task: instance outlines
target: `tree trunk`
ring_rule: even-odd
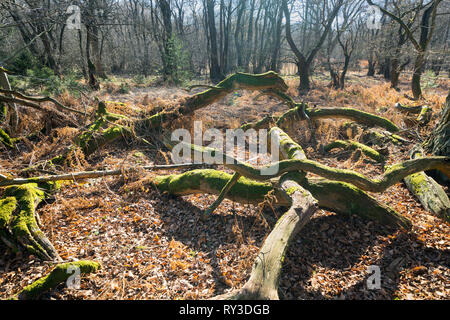
[[[422,75],[425,62],[425,52],[419,52],[416,58],[413,74],[412,81],[412,90],[413,96],[415,99],[419,99],[422,95],[421,82],[421,77]]]
[[[447,97],[446,102],[440,116],[440,121],[436,127],[433,132],[424,145],[425,150],[430,153],[437,156],[450,156],[450,91]]]
[[[208,30],[210,41],[210,78],[213,83],[218,83],[226,77],[222,73],[220,68],[218,51],[217,42],[217,31],[215,23],[215,19],[214,2],[213,0],[206,0],[207,6],[207,10]]]

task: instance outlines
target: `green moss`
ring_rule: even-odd
[[[411,228],[412,224],[410,220],[404,217],[391,208],[380,203],[363,191],[349,183],[322,180],[315,182],[311,182],[305,179],[296,182],[312,194],[314,198],[318,200],[320,207],[331,211],[346,215],[356,215],[366,220],[376,221],[384,225],[388,225],[399,226],[407,229]]]
[[[341,148],[349,150],[361,150],[365,155],[378,162],[384,162],[385,160],[384,156],[375,150],[363,144],[353,141],[346,141],[338,140],[334,142],[329,144],[330,145],[325,146],[324,150],[325,152],[329,152],[334,149]]]
[[[6,147],[10,148],[14,148],[14,143],[12,139],[9,136],[4,130],[0,128],[0,142],[6,146]]]
[[[34,282],[30,285],[26,287],[13,298],[18,299],[37,299],[41,295],[46,292],[54,288],[60,284],[65,282],[75,273],[74,270],[79,270],[80,274],[87,274],[95,272],[101,268],[100,264],[96,262],[90,261],[79,261],[75,262],[67,263],[58,265],[46,276],[41,278]]]
[[[420,173],[414,174],[408,177],[408,178],[413,189],[413,192],[418,195],[422,195],[428,191],[428,182],[426,174],[422,172],[423,173]]]
[[[5,229],[7,226],[9,222],[11,216],[17,206],[17,201],[15,197],[7,197],[5,198],[0,200],[0,230]]]
[[[13,202],[16,210],[10,212],[17,211],[13,216],[11,213],[7,223],[8,234],[17,242],[21,244],[31,253],[45,260],[52,260],[59,257],[51,244],[39,228],[36,221],[35,214],[35,207],[46,197],[46,193],[58,188],[58,183],[46,183],[40,184],[34,183],[30,183],[25,185],[6,187],[3,202],[3,208],[9,208],[4,210],[10,210]],[[5,199],[9,199],[7,203]]]
[[[180,195],[191,194],[197,192],[203,192],[212,194],[216,194],[221,191],[232,177],[232,175],[220,171],[212,170],[195,170],[179,175],[161,176],[155,178],[154,185],[161,191],[166,191],[174,195]],[[251,202],[258,201],[263,201],[265,195],[274,189],[270,183],[264,183],[258,182],[242,177],[237,182],[230,190],[227,195],[228,198],[242,200],[246,199]]]

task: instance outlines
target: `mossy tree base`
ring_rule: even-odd
[[[31,183],[23,185],[6,187],[3,198],[0,201],[0,238],[8,247],[17,252],[23,247],[30,253],[35,255],[43,260],[52,261],[59,261],[60,257],[51,243],[40,229],[36,219],[36,206],[47,197],[47,192],[52,190],[55,186],[54,184],[40,184]]]

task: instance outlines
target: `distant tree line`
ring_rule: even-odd
[[[367,76],[381,74],[390,81],[393,88],[398,88],[400,75],[407,70],[412,74],[411,88],[415,98],[421,97],[421,76],[430,69],[436,75],[449,71],[449,31],[450,3],[442,0],[378,0],[116,0],[3,0],[0,4],[0,64],[16,73],[25,73],[29,69],[46,67],[59,78],[68,72],[76,72],[85,78],[92,89],[99,89],[99,78],[107,78],[108,74],[159,75],[168,83],[178,84],[187,79],[207,74],[215,84],[234,72],[260,73],[271,70],[281,72],[284,65],[295,65],[300,79],[299,91],[306,92],[311,88],[311,75],[319,69],[330,74],[334,88],[344,88],[347,73],[350,67],[359,67],[359,61],[367,61]]]

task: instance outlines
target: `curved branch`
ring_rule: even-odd
[[[440,170],[450,177],[450,157],[432,157],[420,159],[409,160],[393,166],[379,179],[373,179],[369,178],[364,175],[351,170],[332,168],[312,160],[286,160],[266,166],[260,167],[254,167],[212,148],[206,148],[188,144],[181,142],[180,145],[184,145],[187,150],[191,150],[192,159],[198,159],[206,156],[221,160],[218,164],[222,164],[232,170],[248,178],[260,181],[265,181],[279,177],[285,173],[293,171],[303,171],[313,173],[331,180],[350,183],[365,191],[376,192],[382,192],[399,182],[404,178],[414,173],[436,169]],[[167,146],[171,147],[175,145],[175,142],[166,141]]]

